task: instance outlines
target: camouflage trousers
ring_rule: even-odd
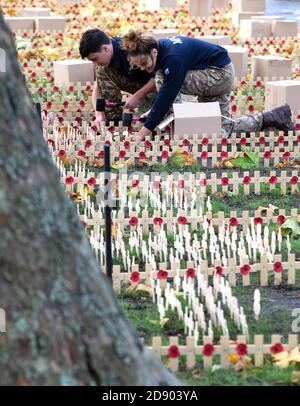
[[[108,100],[113,101],[122,100],[122,91],[131,94],[133,94],[143,87],[144,85],[140,83],[131,80],[127,77],[122,74],[114,68],[106,68],[98,67],[96,70],[96,78],[100,97],[101,96]],[[119,122],[118,121],[122,120],[122,114],[123,110],[122,107],[118,107],[114,108],[106,108],[105,110],[106,120]],[[147,111],[151,108],[151,104],[156,92],[146,95],[142,100],[138,107],[138,114],[141,114]]]
[[[232,132],[239,133],[260,131],[262,127],[263,118],[261,113],[251,115],[243,116],[235,120],[234,122],[230,120],[231,116],[230,111],[231,107],[230,100],[231,93],[234,81],[234,68],[232,63],[222,68],[210,67],[203,70],[192,70],[188,71],[179,93],[173,103],[178,103],[182,102],[182,94],[196,96],[199,102],[219,102],[222,116],[222,134],[229,136]],[[156,87],[158,92],[164,81],[163,71],[159,70],[156,74],[155,79]]]

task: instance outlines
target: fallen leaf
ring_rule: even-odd
[[[293,237],[296,236],[300,235],[300,227],[298,223],[296,218],[292,217],[290,218],[289,218],[280,226],[281,235],[285,237],[288,235]]]
[[[93,167],[98,168],[102,168],[104,165],[104,160],[102,159],[95,159],[93,162]]]
[[[280,368],[286,369],[287,368],[291,365],[300,364],[300,356],[299,347],[297,347],[290,351],[284,351],[278,354],[274,355],[273,354],[273,359],[276,366]]]
[[[137,287],[136,286],[136,291],[140,291],[147,292],[147,293],[152,294],[152,288],[149,286],[145,284],[139,283]]]

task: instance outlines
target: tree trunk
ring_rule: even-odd
[[[52,161],[46,144],[42,137],[37,117],[20,71],[12,36],[3,19],[0,10],[0,46],[6,53],[6,73],[0,73],[0,276],[0,307],[6,311],[7,323],[7,332],[0,335],[0,385],[26,384],[35,385],[162,385],[180,384],[177,380],[160,362],[155,356],[141,345],[136,333],[118,305],[111,286],[101,272],[72,203],[60,183],[58,173]]]

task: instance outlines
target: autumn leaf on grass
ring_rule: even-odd
[[[281,235],[285,237],[288,235],[293,237],[296,236],[300,235],[300,227],[298,223],[296,218],[290,217],[292,218],[288,218],[280,227]]]
[[[102,159],[95,159],[93,162],[93,167],[98,168],[102,168],[104,165],[104,160]]]
[[[245,355],[246,356],[239,357],[233,368],[237,371],[241,371],[245,369],[246,367],[251,368],[253,367],[253,364],[251,358]]]
[[[186,166],[191,166],[195,164],[196,163],[196,159],[193,155],[186,153],[188,152],[181,148],[178,148],[172,156],[171,161],[173,166],[177,167],[178,168],[182,168]]]
[[[240,156],[236,158],[231,160],[231,162],[234,166],[235,167],[239,168],[246,169],[256,168],[259,164],[259,155],[254,153],[244,146],[242,146],[242,151],[244,152],[244,156]]]
[[[122,169],[126,164],[125,162],[122,162],[118,160],[119,161],[115,161],[111,166],[111,168],[115,169],[116,170]]]
[[[127,192],[127,196],[132,196],[130,197],[136,198],[140,191],[138,191],[140,190],[136,188],[132,188]]]
[[[156,163],[152,161],[153,160],[147,159],[140,159],[139,161],[142,166],[150,167],[154,165]]]
[[[149,286],[145,284],[139,283],[137,287],[136,286],[136,291],[140,291],[142,292],[149,293],[151,296],[152,292],[152,288]]]
[[[232,162],[232,161],[237,158],[232,157],[231,158],[227,158],[222,160],[222,161],[217,162],[214,167],[216,168],[225,169],[233,169],[235,167]]]
[[[273,355],[273,360],[276,366],[280,368],[286,369],[287,368],[291,365],[300,364],[300,356],[299,347],[295,347],[292,351],[284,351],[279,353],[275,355]]]

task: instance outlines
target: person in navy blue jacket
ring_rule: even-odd
[[[153,103],[144,125],[137,135],[138,139],[143,139],[152,132],[170,110],[173,103],[180,102],[180,93],[197,96],[199,102],[206,102],[219,101],[222,117],[222,132],[229,136],[233,131],[237,133],[257,131],[269,127],[274,127],[285,131],[294,129],[294,125],[291,119],[291,110],[287,104],[269,112],[243,116],[236,121],[230,120],[230,95],[234,81],[234,68],[226,49],[220,46],[202,41],[198,39],[181,36],[176,36],[157,40],[153,37],[140,31],[130,30],[123,38],[123,47],[128,53],[132,65],[149,73],[155,73],[155,81],[158,94]]]
[[[121,38],[117,36],[110,38],[102,31],[98,29],[89,29],[82,35],[79,50],[82,58],[86,58],[94,63],[96,67],[96,80],[93,90],[93,102],[96,118],[95,122],[99,128],[102,122],[109,120],[113,120],[118,121],[122,119],[122,107],[116,108],[106,111],[106,115],[102,112],[96,112],[96,101],[99,96],[112,101],[121,100],[121,90],[131,94],[127,99],[124,107],[130,109],[138,108],[141,113],[149,110],[153,98],[155,94],[155,84],[153,74],[137,69],[131,69],[129,62],[127,52],[121,46]]]

